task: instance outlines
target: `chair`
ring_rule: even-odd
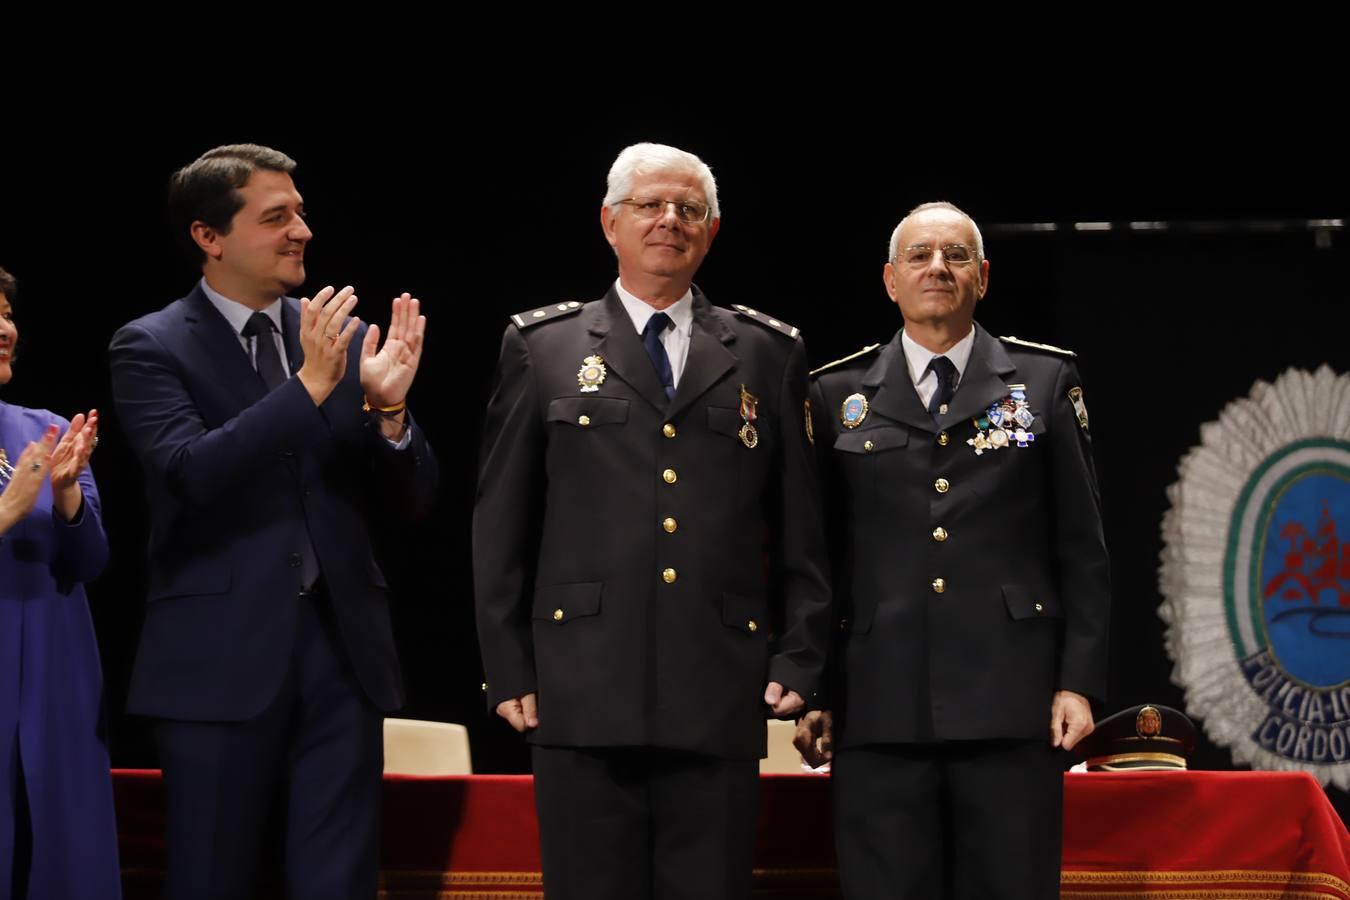
[[[796,729],[796,723],[792,721],[771,719],[767,723],[768,729],[766,758],[760,760],[760,773],[787,774],[800,774],[807,770],[803,768],[803,759],[792,742]]]
[[[385,773],[420,776],[465,775],[472,774],[471,758],[467,730],[464,725],[449,723],[393,718],[385,718],[383,732]]]

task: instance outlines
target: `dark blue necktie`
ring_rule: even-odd
[[[287,377],[274,340],[275,327],[272,321],[264,312],[254,312],[243,327],[242,334],[255,339],[255,368],[270,391],[286,381]]]
[[[930,360],[929,369],[934,372],[937,378],[937,387],[932,396],[928,405],[928,411],[936,421],[945,414],[955,392],[957,380],[957,372],[954,363],[944,356],[935,356]]]
[[[257,372],[269,390],[273,390],[287,380],[287,374],[276,345],[275,336],[277,332],[273,320],[258,310],[250,316],[242,331],[243,336],[254,338],[255,344],[255,364]],[[314,586],[321,574],[312,540],[307,529],[302,530],[305,553],[293,554],[299,558],[294,564],[300,569],[298,574],[302,588],[309,590]]]
[[[672,371],[667,353],[661,338],[666,328],[672,324],[670,317],[666,313],[658,312],[649,317],[642,333],[642,341],[660,379],[667,398],[672,400],[675,393]]]

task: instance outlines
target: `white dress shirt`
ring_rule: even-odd
[[[924,407],[927,408],[938,386],[937,374],[928,368],[933,357],[938,355],[920,345],[911,339],[907,333],[902,332],[901,341],[911,379]],[[956,368],[958,385],[968,363],[973,348],[974,330],[973,326],[968,334],[942,355],[948,358]]]
[[[243,335],[243,331],[254,310],[240,302],[227,297],[212,289],[203,277],[200,283],[203,292],[211,303],[225,318],[232,328],[256,370],[257,362],[255,338]],[[290,369],[283,334],[280,297],[261,311],[271,319],[275,328],[273,339],[281,361],[283,372],[289,373]]]
[[[666,313],[672,321],[672,327],[668,327],[660,336],[670,363],[674,387],[678,387],[686,360],[690,342],[693,317],[692,304],[692,291],[688,290],[677,302],[662,310],[658,310],[629,292],[617,280],[615,284],[617,294],[640,336],[650,317],[658,311]]]

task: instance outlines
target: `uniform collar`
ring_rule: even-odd
[[[645,329],[647,322],[658,310],[625,289],[619,280],[615,281],[614,288],[625,310],[631,319],[637,332],[641,333]],[[676,303],[660,311],[666,313],[672,321],[676,330],[686,337],[689,336],[694,317],[692,289],[688,289]]]
[[[936,354],[920,345],[902,330],[901,339],[904,355],[912,382],[916,387],[927,374],[930,363]],[[971,331],[942,355],[949,359],[955,365],[958,375],[958,384],[966,368],[974,346],[976,329],[972,322]]]

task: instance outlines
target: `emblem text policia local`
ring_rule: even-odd
[[[1179,463],[1180,480],[1169,489],[1170,508],[1163,519],[1164,548],[1160,576],[1167,649],[1176,664],[1172,678],[1185,689],[1188,712],[1202,719],[1209,737],[1232,748],[1234,759],[1262,769],[1303,769],[1343,789],[1350,788],[1350,375],[1337,375],[1324,366],[1315,373],[1289,370],[1272,384],[1257,382],[1249,396],[1234,401],[1201,430],[1201,441]]]

